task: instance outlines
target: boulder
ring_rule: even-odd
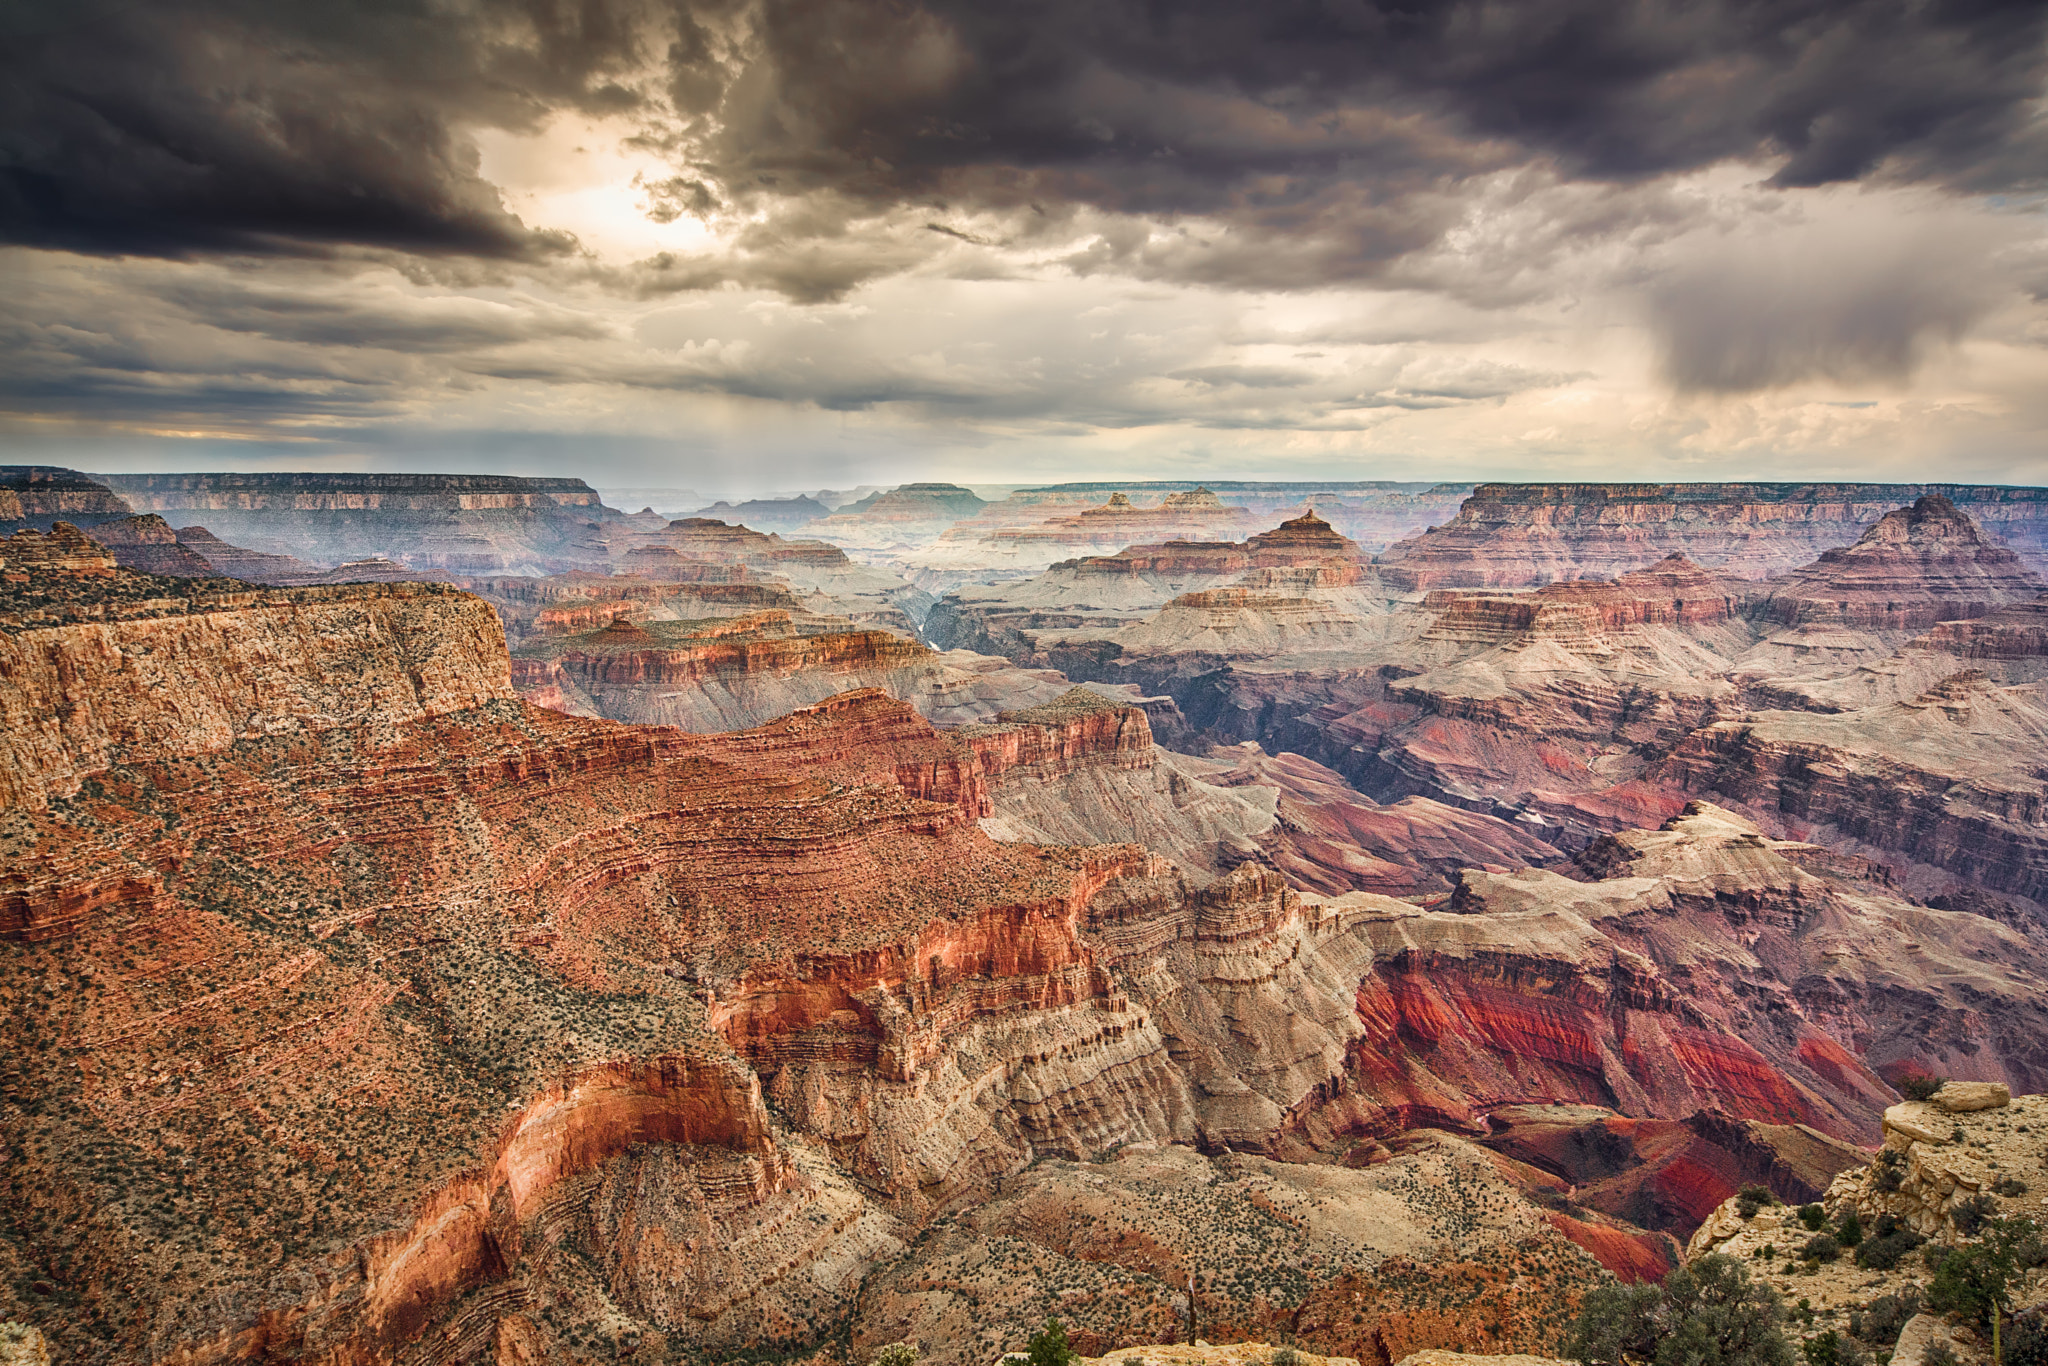
[[[1907,1321],[1901,1331],[1890,1361],[1892,1366],[1921,1366],[1927,1352],[1937,1342],[1950,1344],[1952,1350],[1957,1344],[1952,1329],[1940,1316],[1919,1313]]]
[[[1888,1108],[1884,1113],[1882,1121],[1888,1147],[1903,1148],[1915,1142],[1935,1144],[1949,1141],[1954,1125],[1945,1118],[1946,1112],[1929,1102],[1904,1102]]]
[[[50,1358],[44,1338],[39,1329],[17,1322],[9,1321],[0,1324],[0,1366],[49,1366]]]
[[[1933,1103],[1947,1113],[1965,1113],[2002,1108],[2010,1104],[2011,1097],[2009,1087],[2002,1083],[1949,1081],[1933,1096]]]

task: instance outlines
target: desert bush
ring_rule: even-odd
[[[1957,1230],[1966,1237],[1975,1237],[1997,1213],[1997,1205],[1989,1196],[1980,1192],[1966,1200],[1958,1202],[1950,1211],[1950,1218]]]
[[[1855,1248],[1864,1240],[1864,1231],[1858,1214],[1853,1209],[1846,1212],[1838,1224],[1836,1231],[1837,1241],[1845,1248]]]
[[[1900,1077],[1895,1086],[1902,1098],[1913,1101],[1928,1101],[1946,1082],[1947,1078],[1926,1074],[1909,1074]]]
[[[2030,1190],[2025,1182],[2008,1175],[2001,1177],[1993,1183],[1992,1189],[1997,1195],[2012,1198],[2025,1195]]]
[[[1901,1227],[1886,1231],[1875,1232],[1856,1249],[1855,1260],[1857,1265],[1872,1270],[1887,1271],[1896,1267],[1901,1259],[1927,1241],[1923,1236],[1909,1229]],[[1881,1219],[1879,1226],[1881,1231],[1883,1223]]]
[[[1780,1203],[1775,1195],[1765,1185],[1753,1184],[1742,1187],[1737,1193],[1741,1199],[1753,1201],[1761,1207],[1775,1206]]]
[[[1959,1366],[1951,1344],[1945,1341],[1937,1341],[1930,1344],[1921,1357],[1922,1366]]]
[[[1565,1354],[1588,1366],[1792,1366],[1793,1353],[1783,1330],[1783,1303],[1768,1286],[1752,1280],[1738,1262],[1723,1254],[1711,1254],[1668,1275],[1661,1286],[1608,1285],[1589,1293],[1568,1337]]]
[[[1300,1366],[1301,1356],[1293,1347],[1281,1346],[1272,1351],[1270,1359],[1273,1366]]]
[[[1799,1253],[1800,1260],[1821,1262],[1832,1262],[1838,1258],[1841,1252],[1841,1245],[1833,1235],[1822,1233],[1807,1241]]]
[[[1825,1221],[1825,1212],[1818,1203],[1810,1203],[1800,1207],[1797,1212],[1801,1224],[1811,1232],[1819,1232]]]
[[[919,1355],[916,1345],[908,1340],[889,1344],[879,1349],[872,1359],[871,1366],[916,1366]]]
[[[2048,1366],[2048,1315],[2038,1309],[2031,1314],[2015,1317],[2005,1338],[2004,1366]]]
[[[1879,1190],[1886,1192],[1896,1192],[1902,1184],[1905,1165],[1904,1154],[1888,1147],[1880,1150],[1876,1163],[1877,1167],[1876,1184]]]
[[[1893,1348],[1906,1321],[1921,1311],[1922,1303],[1919,1287],[1910,1285],[1898,1292],[1881,1296],[1860,1309],[1851,1310],[1850,1330],[1853,1335],[1872,1347],[1888,1351]]]

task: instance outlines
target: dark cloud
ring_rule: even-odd
[[[597,0],[528,0],[469,8],[411,0],[356,5],[333,0],[25,0],[9,7],[0,43],[0,241],[88,252],[177,256],[205,252],[310,252],[344,245],[501,257],[533,256],[566,245],[522,226],[477,172],[475,149],[457,129],[464,120],[520,127],[559,107],[626,109],[639,100],[614,78],[642,62],[632,11]]]
[[[1306,243],[1296,263],[1304,279],[1356,278],[1443,230],[1446,206],[1417,201],[1471,174],[1542,160],[1570,177],[1625,181],[1698,168],[1729,158],[1783,158],[1779,184],[1808,186],[1884,173],[1973,186],[2040,184],[2048,171],[2012,152],[2027,141],[2048,63],[2048,5],[1900,0],[1501,0],[1418,6],[1387,0],[1157,3],[1153,0],[1055,0],[999,5],[957,0],[880,7],[861,0],[764,0],[757,39],[715,109],[722,131],[703,152],[735,195],[823,188],[872,202],[917,199],[1006,207],[1078,204],[1132,215],[1212,215],[1263,241]],[[1245,282],[1265,247],[1248,242],[1234,263],[1212,254],[1190,262],[1187,278]]]
[[[1457,219],[1454,187],[1471,176],[1537,163],[1566,178],[1633,181],[1737,158],[1780,157],[1779,184],[1807,186],[1884,174],[1980,190],[2038,186],[2045,176],[2036,107],[2048,62],[2048,7],[2034,0],[1493,0],[1417,5],[1405,0],[1017,0],[479,0],[475,3],[319,0],[25,0],[0,41],[0,240],[106,253],[309,251],[347,244],[506,258],[559,247],[525,228],[478,173],[466,126],[531,127],[555,109],[635,115],[679,174],[645,186],[656,219],[823,195],[829,212],[762,222],[749,277],[809,298],[832,298],[900,255],[834,251],[805,263],[802,244],[844,235],[845,221],[914,206],[926,252],[1049,234],[1076,208],[1169,221],[1193,215],[1221,224],[1229,239],[1198,243],[1101,240],[1076,267],[1271,289],[1363,278],[1442,236]],[[1007,215],[997,234],[954,213]]]

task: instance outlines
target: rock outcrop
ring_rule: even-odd
[[[2039,1229],[2048,1226],[2048,1197],[2039,1192],[2048,1162],[2048,1095],[2005,1096],[2003,1089],[1951,1082],[1927,1102],[1902,1102],[1885,1113],[1884,1142],[1875,1159],[1840,1172],[1817,1203],[1796,1211],[1790,1204],[1764,1205],[1732,1198],[1715,1211],[1689,1240],[1687,1260],[1714,1253],[1736,1257],[1757,1277],[1811,1316],[1812,1327],[1860,1334],[1895,1363],[1918,1363],[1934,1341],[1947,1342],[1959,1360],[1992,1361],[1989,1325],[1968,1323],[1963,1315],[1923,1312],[1935,1265],[1949,1252],[1983,1246],[2004,1220],[2034,1227],[2032,1239],[2020,1238],[2005,1281],[2003,1312],[2008,1347],[2015,1324],[2048,1314],[2048,1263],[2043,1263]]]
[[[530,701],[564,712],[643,724],[671,725],[698,732],[745,729],[851,689],[874,688],[907,702],[936,724],[959,725],[991,719],[1001,711],[1052,701],[1067,687],[1063,677],[960,651],[939,653],[891,631],[861,628],[846,619],[781,608],[703,620],[670,620],[667,613],[697,602],[680,594],[641,602],[609,600],[543,609],[533,634],[513,652],[513,686]]]
[[[812,534],[842,545],[877,548],[906,547],[929,543],[960,521],[972,517],[986,506],[983,500],[966,488],[946,483],[912,483],[881,491],[839,508],[804,528]]]

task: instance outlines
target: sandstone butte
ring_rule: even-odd
[[[940,1362],[991,1359],[1055,1311],[1089,1350],[1160,1338],[1185,1312],[1237,1339],[1294,1329],[1310,1348],[1377,1362],[1451,1342],[1522,1353],[1554,1347],[1577,1297],[1602,1274],[1661,1275],[1690,1216],[1756,1179],[1792,1198],[1821,1189],[1879,1129],[1897,1070],[1935,1070],[2039,1090],[2047,1036],[2036,942],[1994,921],[1899,900],[1865,864],[1696,803],[1653,830],[1617,831],[1560,871],[1465,869],[1445,903],[1304,895],[1256,862],[1201,880],[1139,847],[998,843],[981,830],[1007,788],[1137,770],[1151,747],[1143,710],[1079,697],[948,735],[876,689],[841,694],[749,730],[703,735],[563,715],[521,702],[491,606],[444,584],[265,589],[136,574],[69,526],[0,542],[0,832],[9,1037],[0,1317],[34,1322],[65,1360],[562,1361],[621,1350],[809,1349],[839,1332],[857,1355],[912,1332]]]

